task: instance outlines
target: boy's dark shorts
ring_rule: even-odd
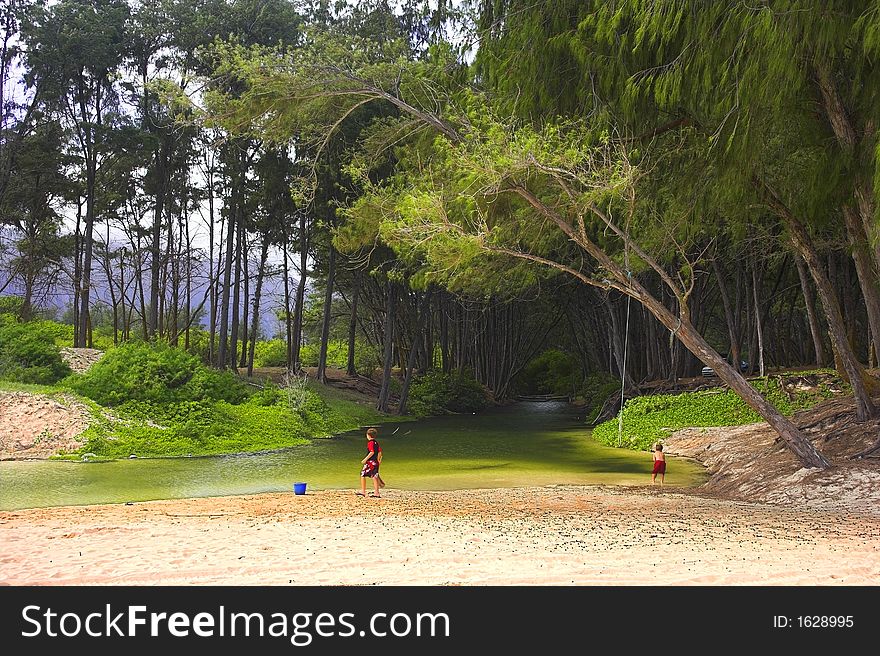
[[[378,476],[379,472],[379,464],[376,462],[371,460],[364,464],[361,473],[361,477],[373,477]]]

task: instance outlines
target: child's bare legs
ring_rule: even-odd
[[[377,498],[378,497],[380,496],[379,491],[379,486],[378,475],[372,477],[374,489],[374,494]]]
[[[362,476],[360,480],[361,480],[361,496],[366,496],[366,478]]]
[[[665,477],[665,472],[661,472],[661,478],[660,485],[662,488],[664,483]]]
[[[652,473],[652,485],[655,485],[656,483],[656,473]]]

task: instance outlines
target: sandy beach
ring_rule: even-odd
[[[446,492],[388,491],[383,499],[358,498],[350,491],[327,491],[298,496],[291,493],[0,512],[0,581],[12,585],[123,584],[142,585],[217,584],[244,585],[511,585],[744,585],[874,585],[880,583],[880,516],[818,511],[710,498],[672,489],[567,486]]]

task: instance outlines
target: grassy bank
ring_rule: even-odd
[[[313,382],[307,383],[301,406],[295,409],[290,406],[285,392],[274,388],[251,395],[246,401],[236,404],[221,400],[183,401],[163,404],[133,401],[109,408],[73,391],[65,385],[37,385],[1,382],[0,391],[18,391],[47,395],[63,402],[70,397],[82,403],[91,415],[90,427],[82,434],[84,445],[73,453],[59,453],[56,458],[80,460],[86,453],[90,459],[111,459],[136,457],[164,457],[214,455],[280,449],[354,429],[362,425],[400,419],[378,413],[370,406],[353,400],[345,394]]]
[[[742,425],[762,421],[761,417],[744,403],[741,398],[728,389],[719,388],[703,391],[643,396],[626,401],[623,411],[623,427],[620,445],[627,448],[646,450],[675,430],[691,427],[713,427]],[[768,400],[787,417],[798,411],[808,409],[833,396],[848,390],[833,370],[814,370],[807,372],[772,376],[750,381]],[[618,447],[618,418],[596,425],[592,436],[602,444]]]

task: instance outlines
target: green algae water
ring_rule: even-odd
[[[384,452],[382,475],[389,489],[444,490],[576,484],[650,485],[651,453],[609,448],[594,441],[584,423],[583,412],[559,402],[522,402],[474,415],[453,415],[379,426],[379,440]],[[366,453],[363,430],[279,451],[198,458],[141,459],[88,463],[53,461],[0,462],[0,510],[28,508],[286,491],[291,493],[294,482],[306,482],[309,490],[359,488],[360,460]],[[705,470],[695,462],[669,457],[666,485],[695,485],[705,480]]]

